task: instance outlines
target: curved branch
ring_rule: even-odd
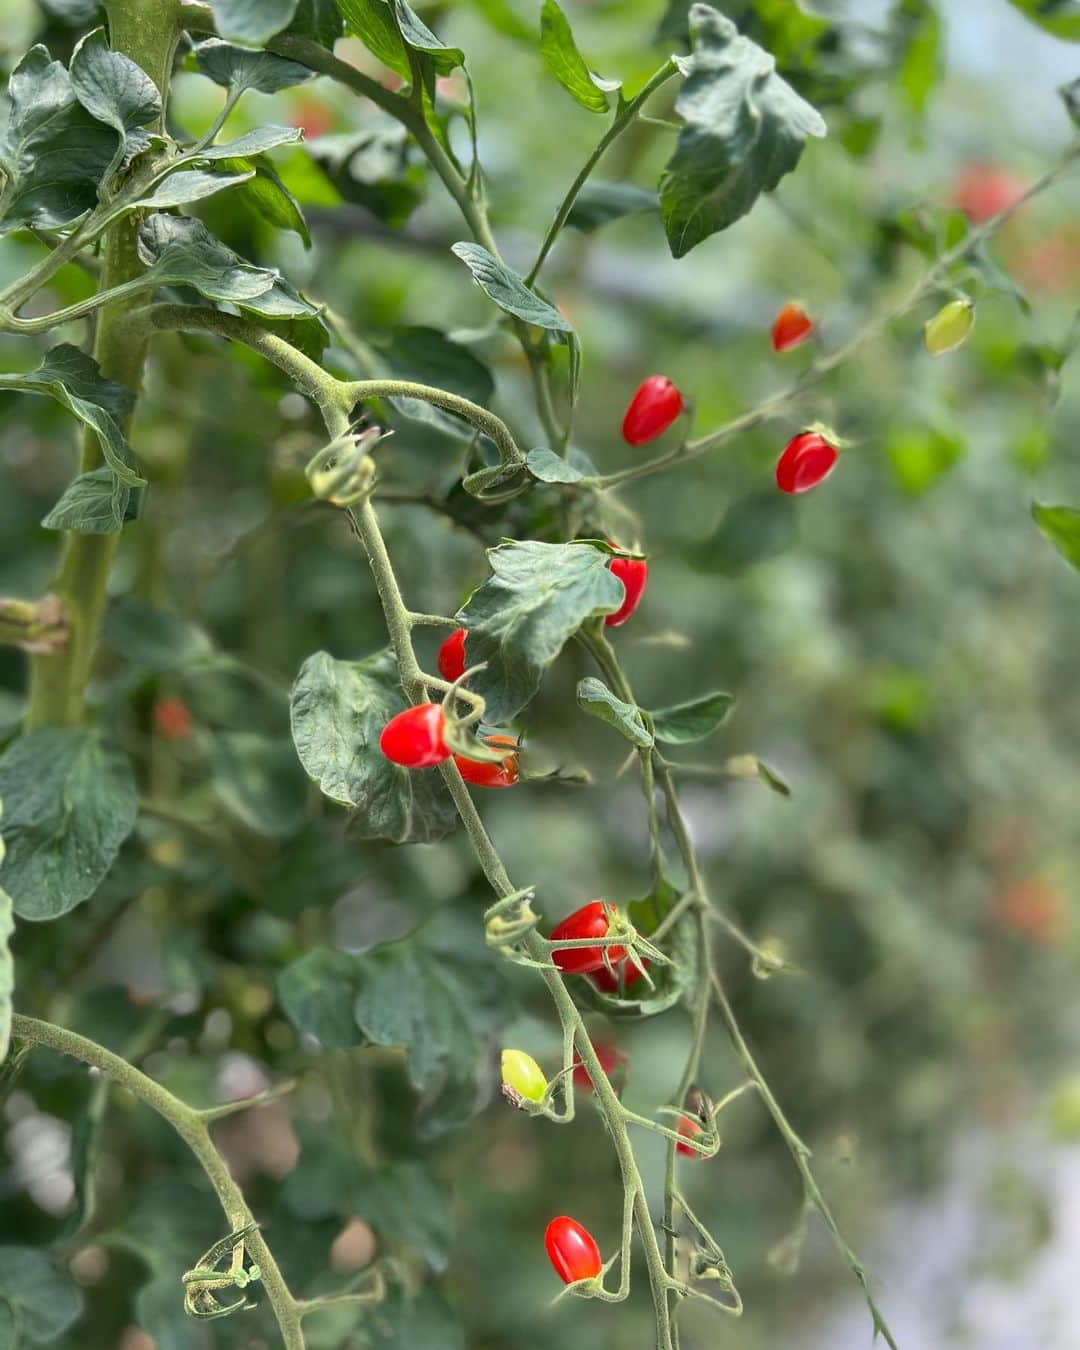
[[[12,1037],[60,1052],[101,1070],[119,1085],[126,1088],[168,1122],[193,1153],[214,1190],[232,1231],[251,1226],[253,1230],[247,1240],[251,1253],[261,1270],[263,1284],[283,1338],[284,1350],[305,1350],[301,1326],[301,1307],[290,1293],[276,1261],[260,1230],[242,1193],[212,1141],[207,1122],[213,1115],[188,1106],[157,1082],[113,1052],[79,1034],[44,1021],[16,1014],[12,1020]]]

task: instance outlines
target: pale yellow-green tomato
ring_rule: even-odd
[[[548,1082],[543,1072],[535,1060],[525,1052],[515,1049],[504,1049],[501,1056],[501,1069],[504,1088],[508,1088],[522,1099],[537,1102],[542,1100],[547,1090]]]
[[[968,338],[975,321],[974,304],[966,299],[958,299],[948,303],[925,324],[924,339],[927,351],[933,356],[943,355],[961,345]]]

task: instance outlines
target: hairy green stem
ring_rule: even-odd
[[[106,600],[106,587],[119,536],[65,533],[59,567],[50,590],[60,598],[69,615],[70,635],[64,650],[54,654],[39,653],[31,658],[27,726],[76,725],[83,720],[85,688],[90,675]],[[155,82],[164,100],[179,32],[179,0],[107,0],[106,9],[112,47],[136,61]],[[126,325],[126,296],[100,311],[93,353],[104,376],[120,383],[137,393],[141,383],[146,341],[131,337]],[[130,284],[143,270],[136,249],[137,217],[132,214],[117,219],[105,233],[101,289],[107,292]],[[83,441],[79,472],[94,470],[103,460],[96,435],[88,430]]]
[[[212,1140],[206,1114],[190,1107],[119,1055],[76,1033],[47,1022],[16,1014],[12,1021],[12,1035],[17,1040],[54,1050],[101,1070],[120,1086],[125,1087],[171,1125],[193,1154],[212,1185],[232,1232],[255,1224],[253,1214]],[[282,1335],[284,1350],[304,1350],[300,1307],[289,1291],[275,1259],[260,1231],[256,1227],[247,1240],[251,1255],[261,1268],[263,1285]]]

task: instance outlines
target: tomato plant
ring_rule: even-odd
[[[890,1205],[929,1184],[984,1100],[1032,1116],[1037,1075],[1071,1053],[1074,747],[1072,567],[1080,566],[1080,514],[1067,449],[1075,444],[1077,86],[1024,75],[1038,106],[1027,141],[1003,96],[972,112],[935,0],[856,6],[496,0],[11,0],[0,17],[0,1102],[0,1344],[2,1350],[517,1345],[711,1345],[748,1295],[759,1321],[726,1332],[733,1347],[798,1340],[825,1299],[824,1267],[793,1271],[810,1221],[818,1222],[878,1338],[900,1344],[875,1290],[908,1264],[857,1256],[849,1226],[886,1245]],[[1006,13],[1047,54],[1079,36],[1067,7],[1013,0]],[[539,1232],[569,1297],[543,1322]],[[563,1205],[594,1217],[601,1249]],[[775,1182],[779,1146],[798,1189]]]

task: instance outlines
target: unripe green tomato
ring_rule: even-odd
[[[974,305],[967,298],[948,302],[924,327],[924,339],[927,351],[933,356],[943,355],[961,345],[967,338],[975,322]]]
[[[535,1060],[525,1052],[515,1049],[505,1049],[501,1056],[501,1070],[504,1089],[509,1089],[522,1099],[537,1102],[542,1100],[547,1090],[548,1082],[543,1072]]]

